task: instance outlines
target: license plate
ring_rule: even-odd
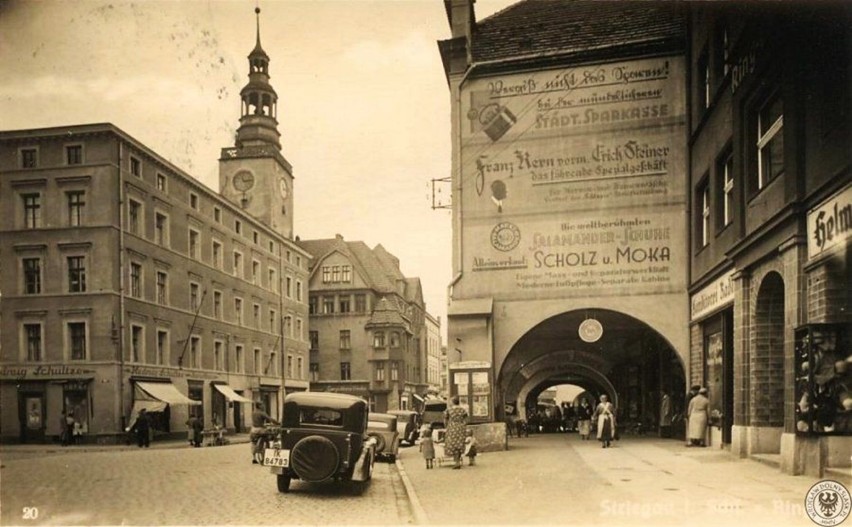
[[[289,467],[289,460],[290,450],[266,448],[264,452],[263,463],[264,466],[277,467]]]

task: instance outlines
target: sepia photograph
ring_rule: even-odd
[[[0,526],[498,525],[831,527],[852,524],[852,80],[852,1],[827,0],[0,0]]]

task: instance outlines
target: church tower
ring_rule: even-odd
[[[277,128],[277,95],[269,82],[269,57],[261,46],[259,21],[260,7],[255,10],[257,21],[257,34],[256,45],[248,56],[249,68],[248,82],[241,91],[241,116],[234,147],[223,148],[219,162],[220,193],[239,207],[262,221],[286,238],[293,238],[293,182],[292,167],[281,153],[280,134]]]

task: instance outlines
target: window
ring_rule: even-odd
[[[214,370],[220,370],[225,369],[222,367],[223,349],[223,343],[220,341],[214,341]]]
[[[43,358],[42,348],[41,323],[29,323],[23,325],[23,329],[26,346],[26,360],[33,362],[40,362]]]
[[[198,210],[199,206],[199,200],[198,195],[193,192],[189,192],[189,203],[190,207],[194,210]]]
[[[319,349],[319,345],[318,340],[319,340],[318,331],[313,330],[309,332],[310,351],[315,351]]]
[[[214,291],[213,296],[213,302],[214,318],[221,320],[222,318],[222,295],[221,291]]]
[[[143,349],[143,330],[142,326],[136,325],[131,325],[130,332],[131,330],[130,347],[130,362],[141,362],[141,360]]]
[[[391,363],[391,369],[390,373],[392,382],[393,381],[395,381],[399,380],[399,371],[398,362],[394,361],[392,362]]]
[[[268,248],[269,252],[274,254],[274,242],[270,240],[268,243]]]
[[[717,167],[717,177],[722,181],[720,200],[721,209],[719,212],[719,217],[722,227],[729,225],[733,219],[734,198],[733,159],[732,153],[729,151],[720,157]]]
[[[332,270],[331,281],[335,283],[340,282],[340,266],[336,265],[332,266]]]
[[[189,229],[188,236],[188,253],[191,258],[195,260],[199,260],[200,234],[197,230]]]
[[[212,240],[212,259],[214,267],[218,269],[222,269],[223,265],[223,248],[222,243],[216,240]]]
[[[257,245],[258,243],[259,245],[259,235],[257,231],[253,231],[252,240],[253,238],[253,243]]]
[[[200,287],[198,283],[190,282],[190,309],[194,312],[198,311],[199,307],[199,297]]]
[[[375,331],[374,334],[373,347],[377,348],[381,348],[385,347],[385,333],[382,331]]]
[[[22,194],[24,217],[24,226],[28,229],[33,229],[41,227],[41,205],[40,201],[41,195],[38,193],[29,193],[27,194]]]
[[[318,313],[317,309],[317,305],[318,301],[316,296],[310,296],[309,299],[309,314],[316,314]]]
[[[194,335],[190,337],[190,356],[189,358],[190,362],[189,366],[192,368],[201,368],[201,341],[200,337]]]
[[[302,319],[298,318],[296,320],[296,338],[300,341],[304,340],[303,339],[303,324]]]
[[[68,291],[72,293],[77,293],[86,292],[86,278],[85,257],[81,256],[71,256],[67,258],[68,282]]]
[[[310,381],[315,382],[319,381],[319,363],[313,362],[311,362],[309,366],[310,372]]]
[[[339,297],[339,309],[340,313],[349,313],[351,310],[351,297],[347,295]]]
[[[242,276],[243,259],[243,255],[237,251],[234,251],[233,256],[233,272],[235,276]]]
[[[360,313],[365,313],[367,310],[366,295],[362,294],[356,294],[355,297],[355,312]]]
[[[141,161],[137,158],[130,156],[130,173],[135,176],[141,178]]]
[[[235,319],[237,324],[242,325],[243,318],[242,315],[242,299],[238,298],[235,298],[234,301]]]
[[[259,329],[260,327],[260,316],[261,308],[259,304],[253,304],[253,321],[254,327]]]
[[[276,285],[276,273],[275,269],[270,267],[268,270],[267,285],[269,289],[275,291],[277,290]]]
[[[270,351],[269,358],[264,369],[265,373],[272,376],[278,376],[278,362],[276,358],[276,351]]]
[[[156,178],[156,186],[159,191],[163,192],[167,192],[167,180],[166,176],[160,173],[157,173]]]
[[[400,345],[400,334],[397,332],[391,332],[390,335],[390,347],[394,348],[398,348]]]
[[[323,283],[331,283],[332,281],[331,272],[331,268],[328,266],[323,266],[322,271],[322,279]]]
[[[293,334],[292,319],[292,315],[286,315],[284,318],[284,332],[286,336],[292,338]]]
[[[68,218],[68,225],[73,227],[82,225],[83,221],[83,216],[85,205],[85,191],[68,191],[66,195]]]
[[[714,74],[717,79],[717,85],[727,74],[729,70],[729,66],[728,62],[730,53],[727,26],[723,23],[719,23],[715,29],[714,40]]]
[[[334,309],[335,305],[334,297],[323,297],[323,314],[333,314],[335,310]]]
[[[169,344],[168,333],[166,330],[157,330],[156,357],[154,362],[158,365],[165,365],[168,355],[168,348]]]
[[[708,245],[709,241],[710,212],[709,193],[709,186],[706,178],[705,181],[699,186],[698,195],[700,201],[699,210],[700,217],[698,218],[699,224],[699,233],[700,247],[704,247]]]
[[[131,199],[128,202],[128,231],[135,235],[140,235],[141,211],[142,204]]]
[[[157,271],[156,278],[156,300],[158,304],[165,305],[167,302],[167,274],[162,271]]]
[[[351,370],[349,362],[340,362],[340,380],[351,380]]]
[[[295,289],[296,295],[296,299],[298,302],[302,302],[303,298],[302,286],[302,282],[298,280],[297,279]]]
[[[296,267],[301,268],[301,256],[296,255]],[[288,260],[289,262],[289,257]]]
[[[142,268],[141,264],[135,262],[131,262],[130,267],[130,296],[137,298],[141,298],[142,294]]]
[[[702,110],[709,108],[712,96],[711,87],[711,82],[710,67],[708,51],[705,46],[698,59],[697,66],[697,76],[696,87],[698,91],[697,96],[698,107]]]
[[[242,232],[242,222],[239,220],[235,220],[235,232],[239,234],[243,233]]]
[[[260,277],[260,262],[253,260],[252,263],[252,271],[251,280],[253,284],[259,285]]]
[[[285,280],[285,293],[287,298],[292,298],[292,277],[287,276]]]
[[[304,376],[303,373],[303,358],[298,356],[297,361],[297,379],[301,380]]]
[[[784,169],[783,115],[783,102],[777,93],[768,99],[758,112],[757,121],[757,139],[758,189],[762,189],[773,179],[782,173]]]
[[[82,164],[83,160],[82,158],[83,152],[82,145],[71,145],[65,147],[66,157],[66,165],[77,165]]]
[[[292,254],[290,250],[287,250],[286,253],[286,260],[289,264],[291,261]]]
[[[350,330],[340,330],[339,335],[339,348],[342,350],[347,350],[351,349],[351,337]]]
[[[37,162],[37,149],[33,148],[25,148],[20,150],[21,162],[21,168],[36,168],[38,163]]]
[[[168,246],[169,237],[168,234],[168,217],[161,213],[155,213],[155,243],[162,246]]]
[[[276,322],[277,318],[277,314],[275,310],[271,309],[269,311],[269,329],[271,333],[277,333]]]
[[[68,338],[68,343],[70,350],[70,360],[87,360],[86,345],[86,324],[83,322],[70,322],[67,324]]]
[[[214,207],[213,211],[214,221],[221,224],[222,222],[222,212],[220,208],[218,207]]]
[[[341,269],[341,281],[345,283],[347,283],[351,282],[351,266],[349,265],[343,265]]]
[[[235,347],[235,373],[244,373],[244,346],[238,343]]]
[[[41,258],[24,258],[22,262],[24,282],[24,286],[23,290],[24,294],[41,294]]]
[[[294,374],[294,369],[293,356],[288,354],[287,359],[287,377],[289,378],[293,378]]]
[[[375,380],[380,382],[385,380],[385,371],[384,362],[379,362],[375,364]]]
[[[261,373],[261,362],[262,360],[261,355],[261,351],[258,347],[253,350],[254,358],[253,356],[254,362],[254,373],[257,374]]]

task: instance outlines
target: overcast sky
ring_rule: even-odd
[[[446,335],[446,287],[451,278],[451,226],[449,210],[432,210],[430,179],[450,176],[450,139],[449,94],[435,41],[450,35],[442,0],[342,1],[266,1],[261,1],[261,43],[270,57],[271,83],[279,95],[278,113],[283,155],[294,165],[296,233],[304,239],[329,238],[339,233],[349,240],[362,240],[372,247],[380,243],[400,259],[403,274],[421,277],[428,311],[440,318]],[[255,1],[86,1],[64,2],[0,0],[0,129],[20,129],[110,121],[210,187],[218,191],[217,159],[221,147],[232,146],[240,110],[239,91],[247,81],[247,55],[255,45]],[[515,2],[509,0],[479,0],[476,5],[479,20]]]

